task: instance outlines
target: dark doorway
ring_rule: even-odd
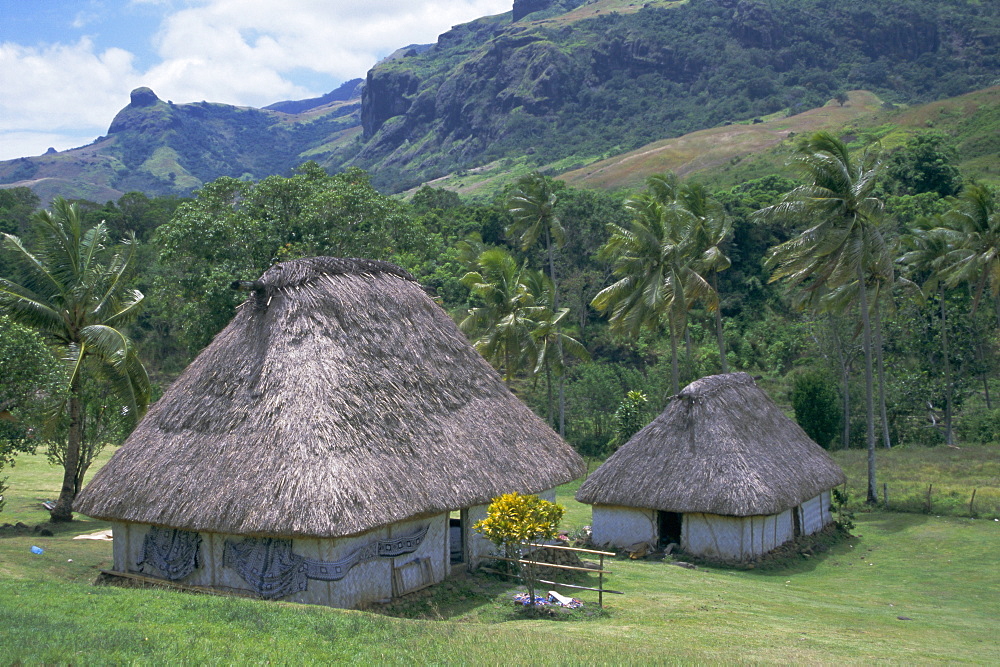
[[[801,536],[802,532],[802,526],[801,505],[796,507],[792,508],[793,524],[793,536],[797,537]]]
[[[680,545],[681,541],[682,525],[682,514],[674,512],[658,511],[658,518],[659,544],[661,548],[673,543]]]
[[[465,562],[465,538],[463,521],[467,512],[463,510],[459,513],[459,517],[451,516],[449,519],[449,540],[450,562],[452,565]]]

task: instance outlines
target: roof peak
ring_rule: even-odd
[[[685,387],[676,396],[680,398],[691,399],[705,398],[730,388],[757,386],[752,376],[744,371],[731,373],[707,376],[694,381]]]
[[[304,258],[278,263],[267,269],[259,280],[265,288],[278,289],[299,286],[325,275],[372,275],[382,273],[387,273],[409,281],[417,282],[415,278],[408,272],[396,265],[386,261],[355,258],[344,258],[321,256]]]

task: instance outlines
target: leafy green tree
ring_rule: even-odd
[[[81,464],[81,451],[84,445],[84,397],[90,382],[102,382],[113,393],[115,409],[129,422],[134,424],[145,412],[150,396],[150,384],[144,367],[123,327],[137,316],[144,295],[129,286],[135,247],[134,238],[114,246],[103,223],[87,228],[81,225],[79,209],[58,197],[49,210],[39,212],[33,219],[41,246],[33,253],[15,236],[5,235],[5,247],[12,252],[21,271],[19,279],[0,278],[0,305],[11,319],[37,331],[67,362],[64,380],[68,393],[61,413],[66,421],[65,453],[62,458],[64,473],[60,495],[51,514],[52,521],[72,520],[72,504],[81,485],[87,467]]]
[[[648,398],[642,391],[630,390],[619,405],[614,415],[614,435],[609,445],[609,450],[613,452],[623,445],[646,424],[645,410],[648,403]]]
[[[0,188],[0,234],[11,234],[23,237],[30,232],[30,222],[31,216],[40,204],[40,199],[33,191],[25,187],[18,187],[14,188]],[[0,276],[9,275],[13,269],[13,265],[9,264],[8,259],[0,252]]]
[[[839,397],[832,380],[826,373],[817,371],[805,371],[797,374],[794,378],[791,399],[796,421],[811,438],[827,450],[839,432],[841,418]]]
[[[583,456],[594,458],[602,457],[607,453],[608,444],[614,433],[614,412],[630,388],[646,386],[643,374],[629,364],[623,363],[613,363],[605,359],[578,364],[569,369],[567,375],[567,409],[570,416],[568,438]]]
[[[957,194],[962,188],[961,174],[953,162],[955,158],[955,150],[946,145],[946,138],[937,132],[918,135],[909,140],[906,144],[892,153],[887,161],[886,176],[891,180],[898,195],[918,195],[924,193],[934,193],[940,197],[947,197]]]
[[[515,560],[522,579],[528,589],[530,604],[534,606],[538,575],[531,558],[525,558],[525,552],[532,549],[527,546],[541,540],[554,538],[565,511],[564,507],[532,495],[525,495],[514,492],[493,499],[487,510],[487,517],[474,524],[473,528],[501,549],[506,558]]]
[[[783,217],[809,221],[813,224],[791,240],[773,248],[765,262],[773,271],[771,281],[786,280],[793,286],[814,290],[823,288],[835,290],[855,282],[862,325],[862,336],[865,360],[866,401],[866,438],[868,446],[868,503],[878,502],[875,472],[875,429],[872,348],[868,278],[869,272],[876,264],[884,266],[888,254],[885,241],[876,223],[884,205],[873,193],[882,160],[876,150],[866,149],[860,159],[852,156],[843,142],[829,133],[820,132],[810,136],[800,147],[795,163],[807,176],[808,182],[790,191],[780,203],[760,210],[757,215],[762,218]]]
[[[44,422],[47,404],[60,398],[62,366],[37,333],[13,322],[5,316],[0,315],[0,473],[7,465],[12,465],[18,453],[34,451],[39,439],[38,426]],[[5,478],[0,478],[0,496],[5,492]],[[3,507],[3,501],[0,497],[0,511]]]
[[[424,230],[411,219],[404,204],[379,193],[371,185],[367,173],[355,168],[331,176],[314,163],[306,162],[293,177],[272,176],[255,183],[224,177],[205,185],[193,200],[180,205],[172,219],[157,230],[153,243],[161,249],[159,266],[152,280],[158,318],[166,334],[178,339],[191,357],[230,321],[241,298],[228,287],[233,280],[259,276],[273,262],[306,256],[325,255],[390,260],[410,267],[413,255],[423,253],[428,240]]]

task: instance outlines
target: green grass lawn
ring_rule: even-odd
[[[930,514],[986,518],[1000,518],[1000,443],[980,444],[963,443],[959,448],[911,446],[876,450],[877,482],[880,502],[883,501],[883,484],[887,487],[889,498],[889,509],[910,512],[925,512]],[[847,475],[852,507],[859,507],[866,497],[867,483],[867,450],[856,449],[830,452]],[[930,486],[930,505],[928,510],[927,503]]]
[[[587,604],[583,609],[557,619],[523,619],[509,601],[514,585],[486,574],[458,577],[375,611],[352,611],[158,590],[91,586],[98,570],[111,564],[111,543],[71,539],[74,535],[106,528],[105,522],[77,521],[44,538],[28,528],[0,530],[0,661],[8,663],[131,662],[315,662],[350,661],[366,663],[621,663],[625,662],[908,663],[949,662],[1000,663],[1000,646],[994,629],[1000,625],[1000,521],[919,514],[873,512],[857,514],[854,535],[811,557],[799,556],[758,569],[680,568],[661,561],[611,560],[608,585],[627,594],[605,597],[605,612],[596,612],[596,593],[577,593]],[[9,504],[0,521],[32,523],[45,519],[34,498],[50,497],[59,480],[43,461],[27,457],[10,474]],[[566,525],[571,528],[589,522],[589,509],[571,500],[578,483],[560,488],[558,500],[567,506]],[[33,544],[46,549],[42,555],[31,554]]]

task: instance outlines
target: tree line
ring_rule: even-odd
[[[385,196],[356,168],[332,175],[310,162],[288,177],[274,176],[255,182],[219,177],[189,199],[151,198],[134,192],[106,205],[57,199],[46,211],[26,189],[0,191],[2,335],[0,364],[18,370],[0,375],[0,463],[41,445],[66,472],[53,519],[65,519],[87,467],[104,444],[120,442],[147,406],[232,317],[239,297],[227,287],[235,279],[254,279],[275,261],[313,255],[358,256],[397,262],[428,286],[511,388],[587,456],[604,456],[657,414],[683,384],[706,374],[741,370],[753,373],[780,402],[790,401],[801,424],[821,445],[864,446],[870,457],[869,499],[874,498],[877,433],[884,443],[955,444],[957,427],[966,439],[1000,439],[1000,410],[993,409],[1000,316],[1000,262],[995,193],[982,185],[962,182],[942,136],[922,135],[888,156],[874,146],[853,148],[831,134],[802,137],[795,160],[798,180],[772,175],[716,193],[670,174],[652,175],[641,193],[609,193],[574,189],[541,173],[529,173],[487,201],[468,202],[449,191],[423,186],[407,201]]]

